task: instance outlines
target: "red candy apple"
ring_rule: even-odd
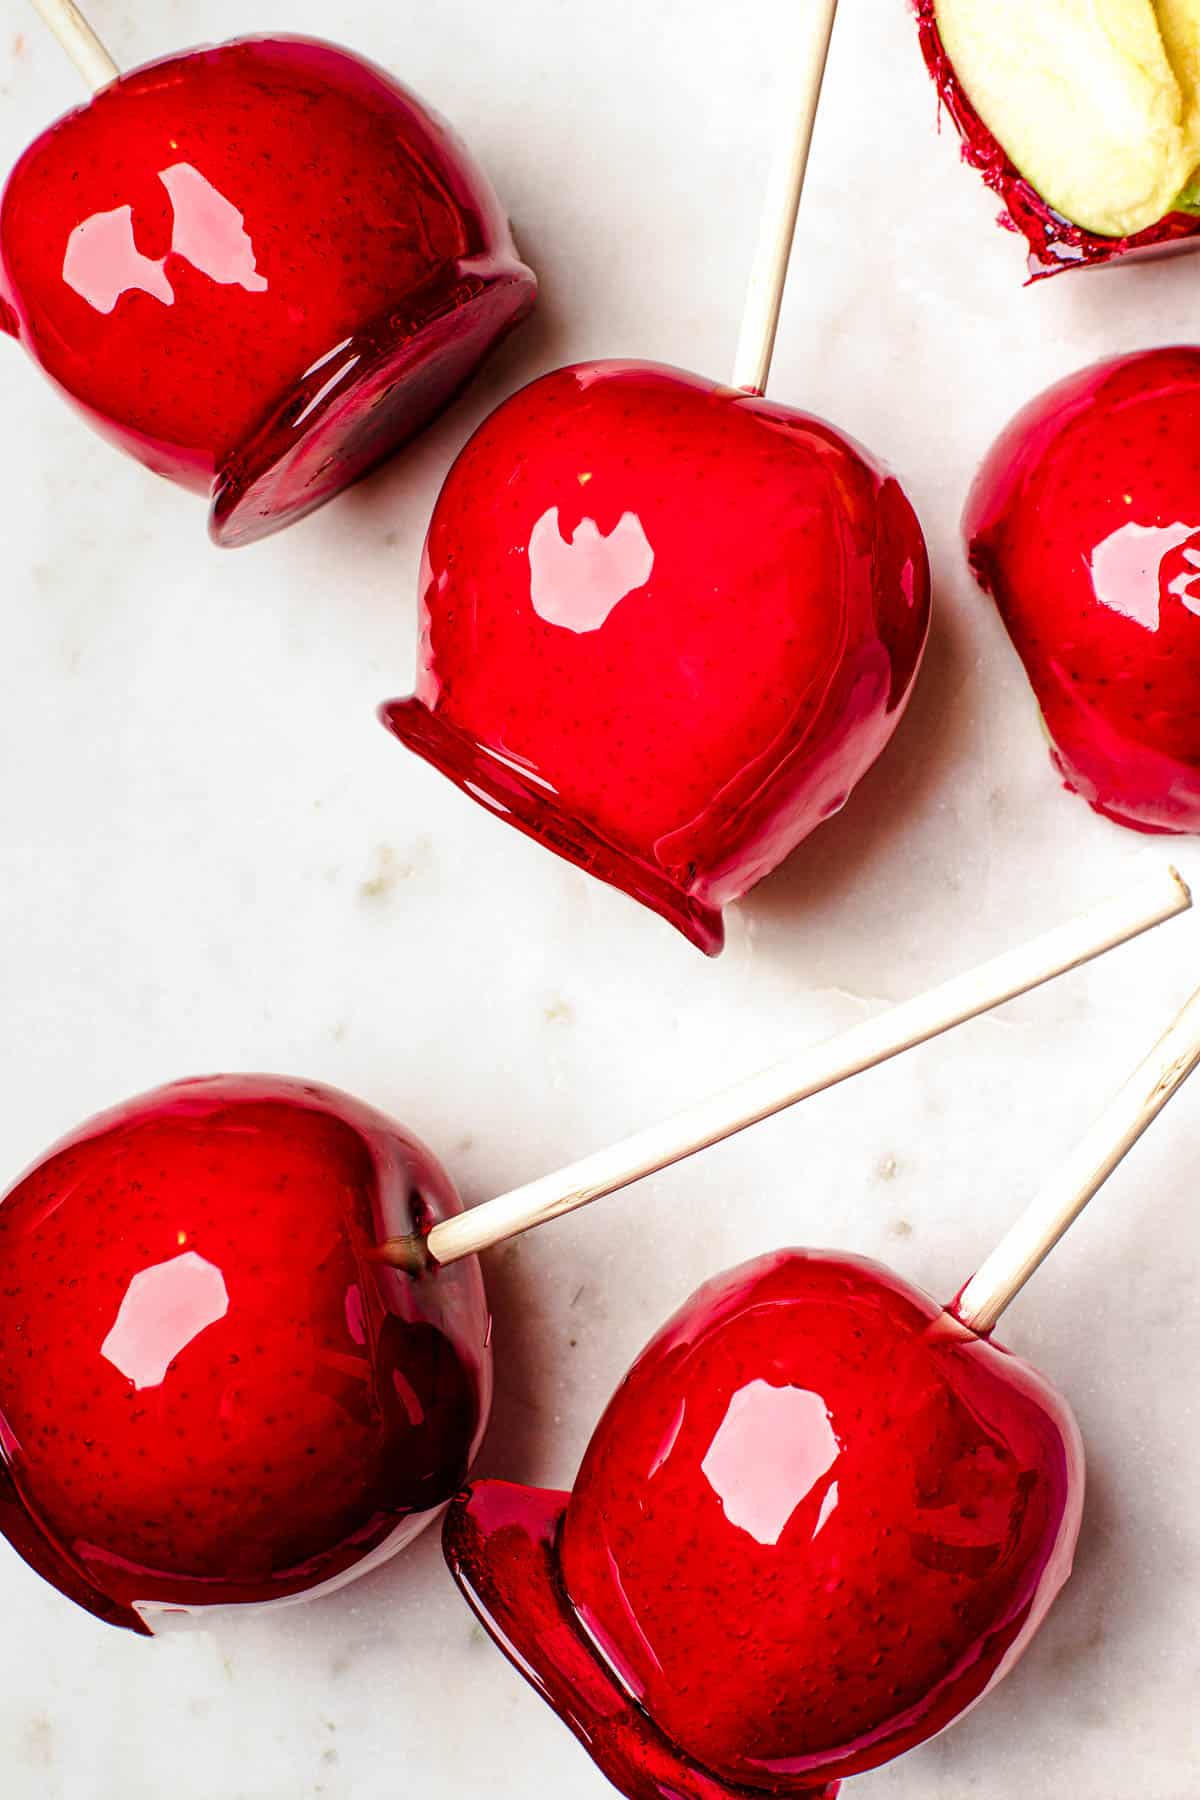
[[[603,1771],[630,1800],[712,1800],[755,1793],[832,1798],[842,1777],[872,1768],[936,1734],[1010,1670],[1069,1573],[1081,1512],[1084,1457],[1068,1407],[1036,1373],[879,1266],[858,1258],[790,1252],[761,1258],[701,1288],[640,1355],[599,1423],[570,1496],[481,1482],[453,1505],[445,1526],[446,1553],[461,1587],[498,1642],[583,1741]]]
[[[246,543],[299,518],[340,491],[423,427],[455,395],[493,345],[533,305],[535,278],[518,259],[500,205],[480,168],[441,122],[383,71],[332,45],[292,38],[241,41],[176,57],[126,74],[52,127],[23,155],[0,202],[0,320],[99,430],[159,473],[213,496],[211,534],[222,544]]]
[[[384,708],[384,720],[403,741],[511,824],[648,905],[710,954],[723,945],[722,905],[744,893],[841,805],[893,735],[915,679],[930,621],[928,568],[922,532],[901,487],[855,444],[816,418],[679,371],[641,363],[607,362],[568,368],[544,377],[504,404],[477,432],[452,468],[431,521],[423,568],[423,627],[417,695]]]
[[[1200,348],[1156,350],[1094,365],[1048,390],[1019,413],[992,449],[974,485],[963,522],[972,568],[994,598],[1030,679],[1065,783],[1111,819],[1148,832],[1200,831]]]
[[[449,1180],[425,1148],[379,1113],[333,1090],[279,1078],[239,1076],[175,1083],[89,1122],[44,1157],[0,1204],[0,1528],[25,1560],[69,1597],[108,1622],[147,1632],[158,1613],[295,1596],[349,1577],[403,1546],[431,1519],[464,1479],[484,1428],[491,1392],[490,1328],[476,1261],[414,1280],[372,1260],[382,1238],[426,1226],[460,1209]]]

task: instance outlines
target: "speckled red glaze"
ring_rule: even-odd
[[[819,419],[680,371],[646,363],[602,362],[555,371],[504,403],[475,434],[451,470],[432,518],[423,565],[421,642],[416,696],[383,708],[395,735],[509,823],[652,908],[710,954],[723,944],[721,910],[782,861],[822,820],[838,810],[890,739],[910,694],[929,631],[929,576],[922,531],[899,484],[856,445]]]
[[[948,1312],[877,1264],[838,1255],[784,1252],[751,1262],[700,1289],[646,1348],[613,1398],[592,1439],[570,1497],[480,1482],[450,1509],[443,1538],[451,1567],[479,1616],[630,1800],[707,1800],[747,1794],[833,1798],[841,1778],[878,1766],[939,1732],[1013,1667],[1070,1572],[1085,1486],[1082,1442],[1065,1401],[1028,1365],[963,1328]]]
[[[212,533],[223,544],[252,541],[321,505],[409,438],[452,398],[496,341],[532,307],[536,282],[514,250],[506,219],[483,172],[440,120],[382,70],[332,45],[298,38],[248,39],[187,53],[128,73],[46,131],[20,159],[0,204],[0,319],[101,432],[155,471],[213,496]]]
[[[994,599],[1026,669],[1052,743],[1052,758],[1068,785],[1106,817],[1147,832],[1200,831],[1200,349],[1184,345],[1106,361],[1082,370],[1038,396],[1012,421],[988,455],[975,481],[963,521],[968,553],[977,578]]]
[[[961,139],[963,159],[980,173],[1005,204],[1000,223],[1024,237],[1029,249],[1028,268],[1031,281],[1041,279],[1073,268],[1102,266],[1116,261],[1165,255],[1193,249],[1200,230],[1200,219],[1189,213],[1172,213],[1140,233],[1116,240],[1081,229],[1055,211],[1017,169],[975,110],[947,55],[936,24],[935,0],[914,0],[922,51],[939,96]]]
[[[423,1146],[376,1111],[332,1089],[276,1077],[234,1076],[175,1083],[90,1121],[48,1153],[0,1204],[0,1528],[26,1561],[70,1598],[112,1624],[149,1631],[163,1612],[279,1600],[334,1584],[405,1545],[433,1517],[464,1479],[485,1426],[492,1386],[489,1318],[475,1260],[413,1281],[370,1259],[382,1237],[421,1229],[461,1208],[447,1177]]]

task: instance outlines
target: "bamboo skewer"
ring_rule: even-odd
[[[376,1252],[380,1260],[411,1273],[458,1261],[575,1210],[722,1141],[740,1131],[1079,966],[1190,907],[1191,893],[1176,871],[1164,864],[1152,877],[1072,921],[816,1046],[607,1149],[435,1225],[426,1237],[389,1238]]]
[[[765,394],[771,366],[816,117],[838,0],[803,0],[812,9],[811,30],[804,47],[799,75],[797,106],[769,184],[734,365],[733,387],[758,395]]]
[[[948,1309],[962,1322],[981,1336],[990,1333],[1004,1311],[1135,1144],[1200,1063],[1200,989],[1062,1167],[1037,1196]]]

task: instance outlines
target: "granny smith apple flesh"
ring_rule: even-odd
[[[1049,205],[1073,223],[1096,234],[1116,238],[1137,235],[1185,203],[1200,162],[1200,0],[1002,0],[934,0],[938,30],[957,77],[981,119],[1022,174]]]

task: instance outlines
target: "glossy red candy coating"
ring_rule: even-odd
[[[56,123],[23,155],[0,201],[0,296],[8,301],[7,323],[46,372],[107,436],[156,471],[214,496],[212,535],[228,545],[258,538],[324,503],[420,429],[466,381],[485,353],[533,304],[535,280],[517,257],[505,219],[486,177],[447,127],[385,72],[334,46],[304,39],[246,39],[133,70]]]
[[[1070,1570],[1083,1499],[1083,1448],[1066,1403],[1026,1364],[967,1331],[926,1296],[864,1259],[793,1252],[760,1258],[702,1288],[644,1350],[599,1423],[553,1536],[548,1498],[480,1483],[448,1515],[445,1540],[454,1573],[505,1649],[556,1705],[630,1800],[668,1794],[703,1800],[719,1794],[832,1795],[840,1778],[874,1767],[938,1733],[1008,1670],[1029,1641]],[[675,1778],[657,1786],[666,1753],[674,1756]]]
[[[1188,212],[1171,213],[1136,235],[1115,239],[1087,231],[1056,212],[1018,170],[975,110],[954,69],[940,37],[935,14],[936,0],[914,0],[923,55],[938,90],[940,105],[948,113],[961,138],[963,158],[1002,199],[1005,210],[1000,221],[1024,237],[1029,248],[1028,267],[1031,282],[1074,268],[1100,266],[1114,261],[1165,255],[1194,248],[1192,241],[1200,232],[1200,218]]]
[[[274,1600],[334,1583],[411,1540],[463,1481],[486,1424],[492,1379],[488,1313],[474,1260],[414,1282],[370,1259],[381,1238],[417,1230],[461,1208],[447,1177],[424,1147],[371,1108],[331,1089],[275,1077],[239,1076],[179,1082],[98,1117],[61,1142],[0,1202],[0,1528],[29,1563],[68,1596],[109,1622],[145,1632],[162,1611]]]
[[[813,417],[676,370],[643,363],[609,362],[570,367],[542,378],[501,406],[476,433],[452,468],[431,521],[422,574],[423,620],[417,695],[384,708],[384,720],[401,739],[511,824],[648,905],[710,954],[723,945],[722,905],[746,892],[842,803],[891,738],[911,691],[930,623],[928,569],[921,529],[898,483],[847,438]]]
[[[1200,348],[1159,349],[1094,365],[1049,389],[1018,414],[991,450],[974,484],[963,522],[970,560],[981,585],[992,594],[1028,674],[1066,784],[1107,817],[1147,832],[1200,831]]]
[[[666,1739],[644,1711],[619,1686],[589,1644],[563,1590],[557,1550],[568,1495],[555,1491],[530,1489],[499,1481],[480,1482],[446,1517],[443,1542],[448,1563],[473,1611],[527,1680],[576,1735],[606,1777],[629,1800],[730,1800],[764,1791],[733,1786],[702,1769]],[[836,1800],[840,1782],[788,1789],[816,1800]]]

